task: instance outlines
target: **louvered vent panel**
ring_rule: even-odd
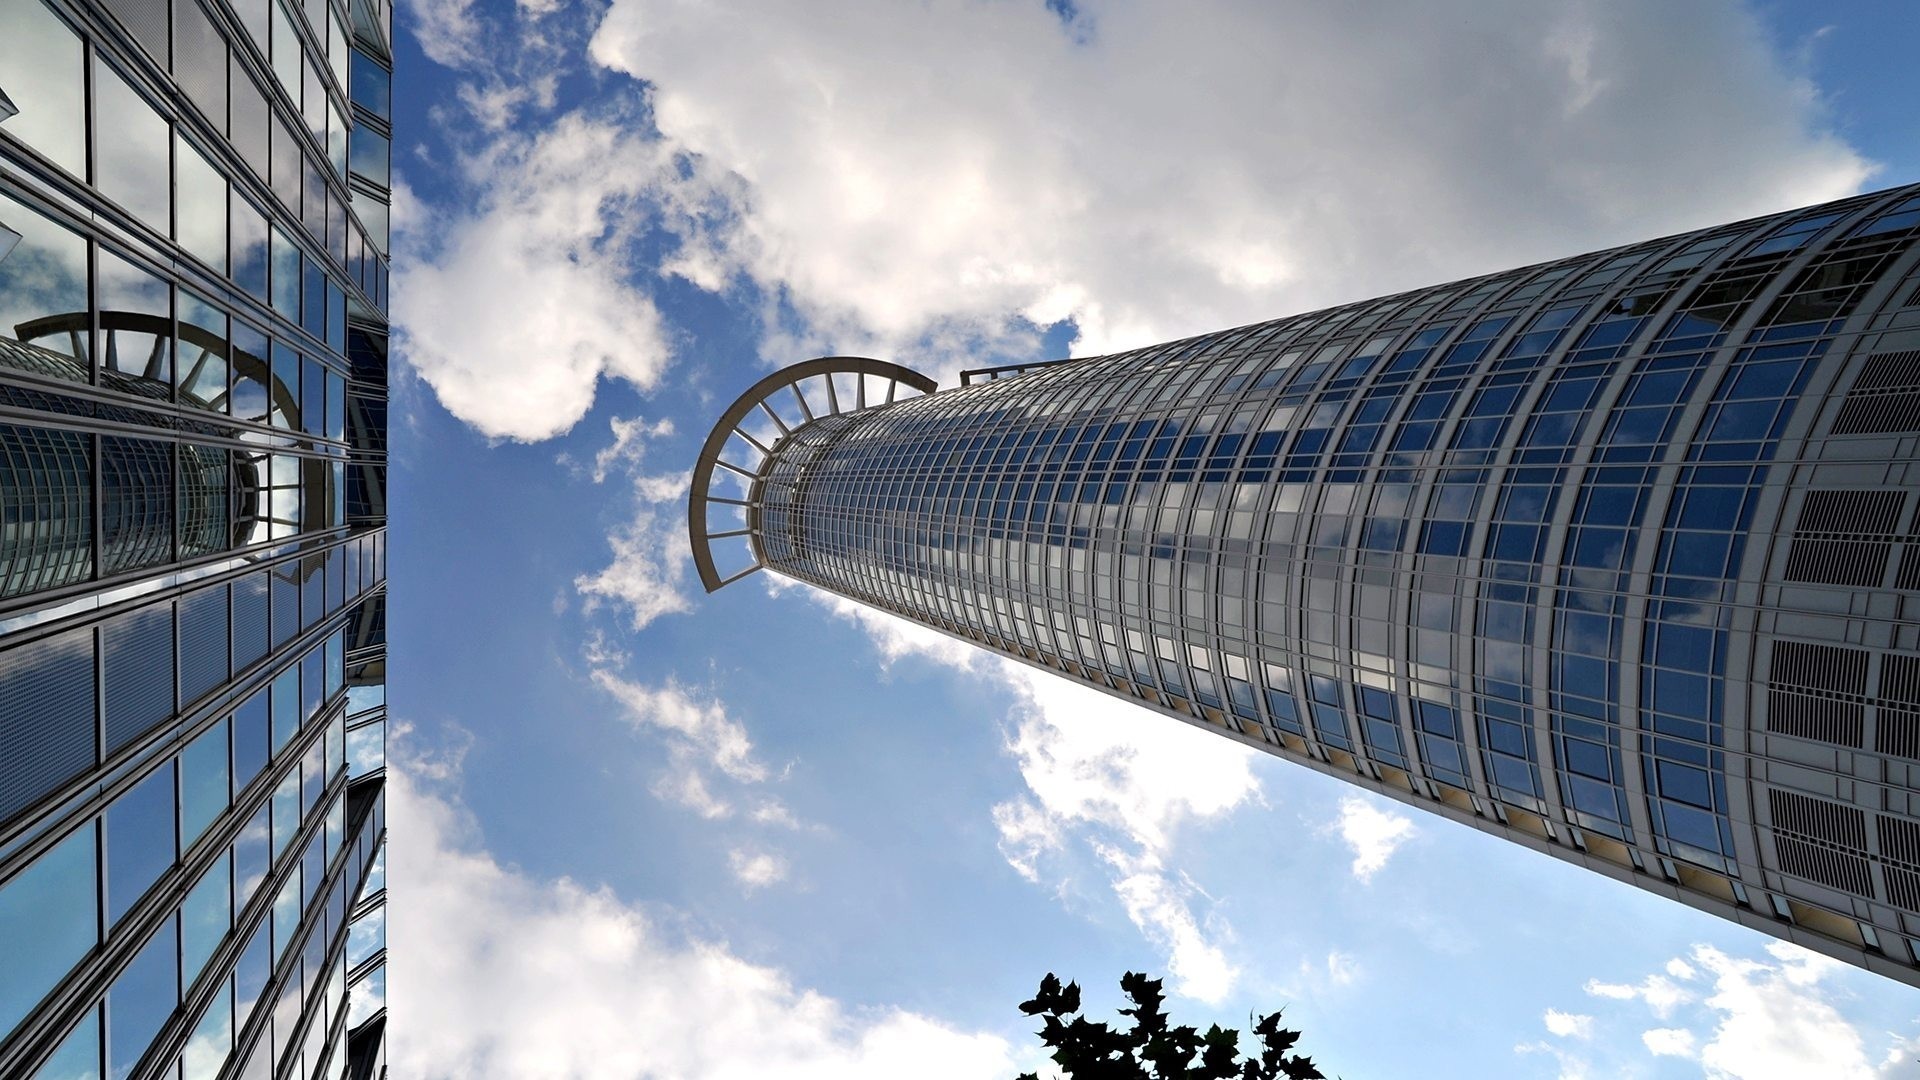
[[[1773,645],[1768,687],[1767,729],[1777,733],[1856,748],[1863,745],[1868,654],[1861,650],[1803,642],[1777,641]]]
[[[84,627],[0,653],[0,823],[8,819],[95,764],[96,731],[93,630]]]
[[[1864,813],[1858,809],[1795,793],[1772,788],[1768,793],[1777,855],[1783,871],[1863,898],[1872,896],[1872,880],[1865,854],[1866,825]]]
[[[282,564],[284,568],[277,568],[269,573],[271,584],[271,622],[273,647],[278,648],[298,633],[300,626],[300,591],[297,576],[290,568],[291,564]]]
[[[268,571],[260,570],[236,579],[232,586],[233,666],[236,671],[247,667],[266,655],[268,648]]]
[[[1875,750],[1879,753],[1920,760],[1920,657],[1889,654],[1882,657],[1876,720]]]
[[[172,715],[174,708],[174,625],[171,605],[140,609],[115,617],[101,625],[106,750],[112,754]]]
[[[1920,915],[1920,823],[1888,815],[1875,815],[1888,893],[1887,898],[1892,904]]]
[[[139,43],[165,67],[170,61],[168,45],[168,0],[103,0],[104,6],[116,16]]]
[[[1920,430],[1920,350],[1875,355],[1868,358],[1859,377],[1845,398],[1833,429],[1835,435],[1896,433]]]
[[[1789,551],[1785,575],[1788,581],[1861,587],[1878,586],[1884,578],[1895,538],[1893,533],[1905,501],[1904,491],[1816,491],[1807,493]]]
[[[226,585],[219,585],[192,593],[182,599],[178,609],[180,641],[181,697],[183,702],[191,702],[224,683],[228,677],[230,633]]]
[[[1910,535],[1905,544],[1896,581],[1896,588],[1904,590],[1920,590],[1920,537]]]

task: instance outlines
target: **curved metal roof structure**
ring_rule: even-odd
[[[828,356],[792,364],[756,382],[721,415],[701,449],[692,474],[688,504],[688,531],[694,562],[704,589],[710,593],[759,569],[765,564],[753,539],[758,520],[753,497],[739,499],[711,494],[715,469],[727,469],[757,487],[759,471],[779,443],[799,428],[825,416],[835,416],[888,405],[899,399],[902,387],[921,395],[934,393],[936,381],[904,366],[865,357]],[[745,540],[750,553],[750,566],[723,576],[716,566],[712,542],[729,539]],[[712,531],[708,516],[712,503],[734,508],[747,518],[744,527]],[[765,442],[743,426],[757,412],[771,422],[778,435]],[[745,464],[723,456],[736,436],[745,449],[757,454],[757,460]],[[845,401],[835,376],[852,376],[852,402]],[[870,401],[869,379],[885,384],[882,398]],[[805,391],[812,389],[816,395],[811,401]]]

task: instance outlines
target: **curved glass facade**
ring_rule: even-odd
[[[1289,758],[1917,984],[1920,977],[1920,293],[1920,187],[1910,187],[1102,357],[992,372],[957,389],[799,424],[758,461],[745,513],[759,564],[1242,738]]]

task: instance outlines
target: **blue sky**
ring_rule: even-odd
[[[401,5],[396,84],[396,207],[393,618],[393,972],[396,1072],[423,1077],[1005,1077],[1040,1063],[1019,1003],[1049,969],[1082,983],[1101,1012],[1128,968],[1167,976],[1177,1019],[1224,1022],[1284,1005],[1318,1060],[1345,1076],[1920,1076],[1920,993],[1770,939],[762,574],[707,598],[686,565],[685,473],[714,416],[771,367],[836,351],[891,358],[942,376],[985,362],[1103,352],[1920,179],[1919,83],[1903,4],[1532,3],[1327,5],[962,2],[737,5],[673,0],[411,0]]]

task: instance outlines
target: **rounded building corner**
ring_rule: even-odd
[[[703,588],[709,594],[760,569],[764,564],[754,536],[758,520],[752,492],[780,443],[794,431],[824,416],[835,416],[889,405],[900,399],[902,387],[919,395],[934,393],[936,380],[906,367],[886,361],[862,357],[827,356],[796,363],[769,374],[742,393],[719,417],[701,448],[692,471],[687,508],[688,534],[692,557]],[[723,575],[714,556],[715,541],[740,540],[749,555],[744,567]],[[712,486],[718,469],[731,472],[751,485],[746,498],[715,495]],[[757,412],[773,430],[771,437],[758,437],[744,427]],[[715,529],[709,516],[717,504],[736,519],[723,528]],[[726,456],[744,450],[753,458],[744,462]]]

